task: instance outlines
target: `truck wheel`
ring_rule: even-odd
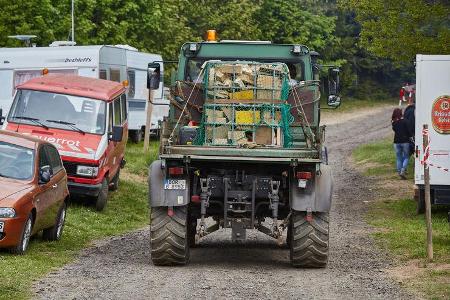
[[[196,245],[195,240],[195,236],[197,232],[197,220],[195,219],[190,219],[188,223],[188,241],[189,247],[195,247]]]
[[[114,191],[116,191],[118,189],[119,185],[120,169],[120,167],[117,172],[113,178],[110,187],[109,185],[109,190]]]
[[[286,244],[289,249],[291,247],[292,235],[292,228],[291,224],[293,222],[290,222],[290,224],[289,224],[287,229]]]
[[[425,191],[423,190],[419,190],[419,194],[417,198],[417,205],[416,210],[417,214],[421,214],[425,213]]]
[[[164,265],[168,266],[179,265],[183,265],[187,264],[189,260],[189,256],[187,212],[187,206],[173,207],[173,216],[168,216],[168,207],[153,207],[151,214],[151,225],[150,229],[151,233],[151,258],[154,265]]]
[[[140,130],[134,130],[130,131],[130,138],[133,143],[137,143],[136,144],[141,142],[142,140],[142,131]]]
[[[291,219],[292,233],[290,237],[291,239],[290,254],[291,264],[295,267],[299,267],[322,268],[326,266],[328,260],[329,240],[329,220],[328,213],[313,213],[313,217],[311,222],[306,221],[306,212],[292,211]]]
[[[31,236],[33,224],[33,216],[31,212],[28,216],[27,220],[25,221],[21,236],[19,242],[15,247],[11,248],[11,253],[18,255],[23,255],[26,251],[28,247]]]
[[[49,241],[55,241],[60,240],[63,230],[65,222],[66,212],[66,203],[64,203],[59,212],[58,216],[56,220],[56,224],[53,227],[49,228],[43,230],[43,239]]]
[[[109,186],[107,178],[105,177],[102,182],[101,190],[100,191],[98,197],[97,195],[95,206],[97,211],[103,211],[106,206],[108,194]]]

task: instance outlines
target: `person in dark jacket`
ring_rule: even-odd
[[[403,118],[407,121],[408,125],[408,128],[411,134],[410,141],[409,140],[410,146],[410,155],[414,154],[414,149],[415,145],[414,141],[415,135],[415,104],[411,102],[405,109],[403,114]]]
[[[409,152],[410,154],[409,145],[411,134],[409,128],[408,123],[403,117],[402,111],[399,107],[393,110],[392,119],[392,128],[394,132],[394,148],[396,155],[396,163],[397,171],[399,175],[402,179],[406,179],[405,175],[409,160]]]

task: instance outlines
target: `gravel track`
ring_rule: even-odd
[[[386,136],[390,133],[389,119],[391,107],[364,112],[361,117],[348,119],[339,113],[327,120],[331,125],[327,130],[327,141],[330,163],[333,169],[335,179],[330,234],[330,259],[327,269],[296,269],[289,266],[289,251],[286,246],[278,247],[275,241],[258,232],[250,231],[246,242],[238,244],[231,243],[229,230],[221,230],[204,238],[198,247],[191,250],[191,263],[184,267],[155,267],[150,262],[149,239],[149,227],[122,236],[96,242],[95,246],[85,250],[76,261],[49,275],[34,285],[35,298],[44,299],[217,299],[225,298],[242,299],[300,299],[304,298],[323,299],[408,299],[415,298],[388,277],[384,270],[392,264],[390,258],[376,247],[368,235],[371,229],[364,220],[367,204],[372,198],[370,179],[360,176],[350,164],[350,152],[357,146]]]

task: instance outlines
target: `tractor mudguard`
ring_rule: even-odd
[[[162,206],[166,207],[171,206],[183,206],[189,204],[189,189],[190,185],[188,177],[178,177],[175,179],[182,180],[186,180],[186,188],[183,190],[166,190],[164,187],[166,179],[166,174],[165,163],[161,160],[156,160],[150,165],[149,170],[148,182],[149,186],[149,203],[151,207],[158,207]]]
[[[321,174],[314,177],[314,180],[309,180],[305,188],[298,188],[298,179],[293,178],[290,185],[291,189],[290,196],[291,209],[298,211],[307,211],[311,210],[313,212],[329,212],[331,205],[333,186],[333,182],[331,168],[330,166],[323,164],[320,166]]]

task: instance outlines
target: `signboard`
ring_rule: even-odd
[[[437,98],[434,102],[432,106],[431,112],[432,116],[432,124],[435,131],[442,134],[450,134],[450,96],[445,95]]]

